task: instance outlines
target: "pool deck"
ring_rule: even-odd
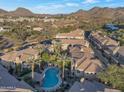
[[[49,88],[40,87],[45,91],[54,91],[61,85],[62,81],[61,77],[60,76],[60,69],[59,72],[57,75],[57,78],[59,79],[58,83],[53,87]],[[55,67],[50,67],[46,68],[42,74],[43,78],[42,76],[43,79],[45,77],[45,73],[48,69],[53,68],[57,68]]]

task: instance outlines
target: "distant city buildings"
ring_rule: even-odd
[[[42,21],[42,18],[32,17],[8,17],[6,18],[0,18],[0,22],[17,22],[30,21],[28,22],[40,21],[38,20]]]

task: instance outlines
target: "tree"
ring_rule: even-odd
[[[64,79],[64,71],[65,71],[65,66],[67,66],[68,61],[69,63],[71,62],[70,59],[67,57],[67,54],[58,54],[59,60],[60,60],[60,65],[62,67],[62,78]],[[66,64],[66,65],[65,65]]]
[[[50,62],[50,58],[49,60],[50,56],[48,53],[44,52],[43,52],[41,56],[41,59],[46,62]]]
[[[21,73],[21,64],[19,63],[17,63],[15,67],[15,73],[18,75],[22,74]]]
[[[39,61],[37,56],[33,57],[32,58],[28,60],[28,64],[32,65],[31,66],[32,74],[32,81],[34,79],[34,75],[35,65],[40,63],[40,61]]]
[[[110,86],[114,88],[116,88],[120,90],[124,91],[124,68],[123,67],[115,66],[117,65],[112,65],[105,70],[106,71],[101,72],[98,74],[98,78],[102,81],[106,83]]]
[[[60,55],[62,51],[62,43],[59,41],[55,41],[55,44],[53,45],[54,49],[54,53],[57,57],[59,53]]]

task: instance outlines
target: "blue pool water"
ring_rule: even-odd
[[[51,89],[57,85],[59,81],[59,77],[57,76],[59,73],[59,69],[57,68],[50,68],[46,70],[44,74],[45,74],[45,78],[44,76],[42,83],[42,87],[46,89],[50,89],[51,87]]]

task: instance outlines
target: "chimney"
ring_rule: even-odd
[[[89,47],[89,42],[86,41],[85,44],[86,47]]]

